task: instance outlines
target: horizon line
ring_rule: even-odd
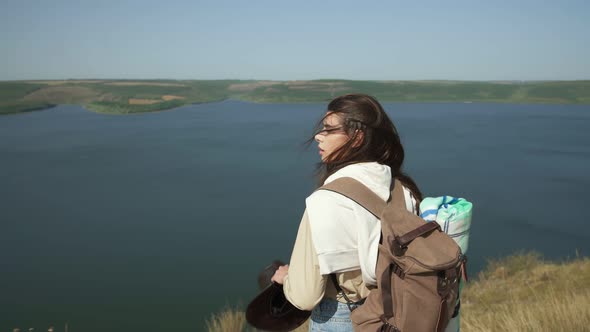
[[[193,78],[189,79],[167,78],[49,78],[38,78],[36,79],[0,79],[0,82],[16,82],[39,81],[260,81],[281,82],[304,81],[358,81],[381,82],[493,82],[565,82],[586,81],[590,81],[590,78],[578,79],[534,79],[530,80],[520,79],[484,79],[480,80],[472,79],[354,79],[332,78],[298,79],[243,79],[231,78],[209,79],[199,79]]]

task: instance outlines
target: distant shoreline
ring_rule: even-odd
[[[93,112],[112,114],[127,114],[164,111],[192,104],[224,101],[230,99],[258,103],[305,103],[326,102],[339,95],[356,92],[372,94],[382,102],[492,103],[535,104],[590,104],[590,80],[574,81],[509,81],[490,82],[486,81],[360,81],[336,80],[286,81],[210,80],[56,80],[33,80],[31,81],[0,81],[0,115],[19,113],[48,109],[57,105],[68,104],[79,105]]]

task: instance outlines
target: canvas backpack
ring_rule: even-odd
[[[404,332],[443,331],[449,321],[457,312],[460,279],[464,270],[464,258],[458,245],[448,235],[441,231],[439,224],[435,222],[428,222],[406,209],[402,184],[398,180],[394,181],[390,199],[387,203],[363,184],[351,178],[340,178],[318,189],[331,191],[344,195],[359,204],[379,219],[381,223],[381,237],[376,267],[377,287],[370,290],[365,302],[351,311],[351,318],[355,332]],[[341,291],[336,281],[335,287]]]

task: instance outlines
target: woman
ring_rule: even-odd
[[[349,311],[361,303],[376,282],[375,270],[380,232],[380,223],[378,219],[355,202],[334,192],[321,190],[315,192],[306,199],[306,209],[300,225],[289,265],[280,267],[271,280],[283,285],[286,298],[295,306],[303,310],[312,310],[310,331],[353,331]],[[404,153],[396,128],[377,100],[370,96],[361,94],[350,94],[335,98],[329,103],[327,111],[314,138],[318,145],[321,158],[320,186],[342,177],[352,177],[368,187],[384,200],[389,200],[392,176],[403,183],[407,210],[417,213],[417,204],[422,198],[420,191],[414,181],[402,172]],[[343,292],[338,292],[330,278],[334,273]],[[354,304],[350,305],[345,297]]]

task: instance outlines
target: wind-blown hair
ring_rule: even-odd
[[[319,185],[323,184],[326,178],[338,170],[348,165],[361,162],[376,162],[390,166],[393,177],[401,181],[412,193],[419,203],[422,199],[422,195],[418,187],[411,177],[402,172],[404,157],[404,150],[397,130],[393,123],[377,100],[371,96],[363,94],[348,94],[333,99],[328,106],[328,112],[318,123],[316,127],[316,133],[322,130],[323,122],[328,115],[335,114],[341,119],[343,128],[349,138],[347,142],[332,153],[319,166]]]

